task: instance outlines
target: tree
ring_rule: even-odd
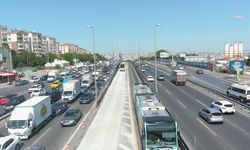
[[[9,45],[7,44],[9,43],[3,43],[1,47],[3,49],[10,49]]]
[[[162,49],[161,49],[156,52],[156,56],[159,58],[160,57],[160,53],[163,52],[168,52],[166,50]]]

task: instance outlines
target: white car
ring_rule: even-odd
[[[145,69],[141,69],[141,72],[145,72]]]
[[[29,95],[32,97],[37,96],[41,96],[45,94],[46,93],[45,89],[39,89],[38,87],[38,89],[31,91],[33,92]]]
[[[236,111],[233,104],[227,101],[220,101],[216,102],[213,102],[211,106],[211,107],[216,109],[220,111],[224,114],[225,113],[235,113]]]
[[[42,85],[36,84],[32,85],[28,90],[28,93],[32,93],[32,91],[43,88],[40,86]]]
[[[41,78],[35,77],[32,79],[28,81],[31,83],[35,83],[41,80],[39,79]]]
[[[1,137],[0,138],[0,150],[18,150],[20,148],[21,144],[21,142],[18,136],[12,135],[7,135],[9,136]]]
[[[154,82],[154,79],[151,75],[147,77],[147,81],[150,82]]]

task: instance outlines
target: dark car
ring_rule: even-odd
[[[20,86],[29,84],[29,81],[27,80],[19,80],[15,81],[14,85],[16,86]]]
[[[85,93],[80,97],[79,102],[81,104],[87,104],[91,102],[93,99],[94,101],[95,96],[94,93],[90,92],[86,92],[88,93]]]
[[[48,75],[43,75],[40,79],[40,81],[47,81]]]
[[[82,117],[82,113],[80,109],[76,108],[71,109],[67,110],[65,114],[61,120],[61,124],[63,127],[66,126],[71,126],[76,125],[81,118]]]
[[[164,75],[158,75],[157,80],[162,81],[166,80],[165,79]]]
[[[60,115],[65,111],[68,109],[68,104],[66,102],[60,101],[58,101],[53,104],[52,105],[52,115]]]
[[[23,150],[45,150],[45,147],[43,146],[33,146],[29,147],[27,147]]]
[[[41,88],[44,88],[45,86],[45,85],[42,81],[38,81],[36,84],[40,85]]]
[[[19,95],[21,96],[17,96],[10,98],[8,102],[4,104],[3,108],[7,111],[13,110],[15,106],[25,101],[25,99],[24,95]]]
[[[47,91],[45,94],[46,96],[50,96],[51,100],[51,103],[53,103],[61,99],[61,93],[58,89],[54,89],[54,90]]]
[[[196,74],[203,74],[203,70],[198,70],[197,69]]]

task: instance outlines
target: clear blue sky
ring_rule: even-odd
[[[249,49],[250,43],[250,1],[248,0],[97,0],[42,0],[38,1],[32,0],[6,0],[1,1],[0,20],[0,24],[6,25],[10,28],[23,28],[28,30],[40,32],[57,38],[60,43],[69,42],[77,44],[86,49],[92,50],[92,33],[84,27],[89,24],[95,26],[96,46],[96,50],[102,53],[111,52],[112,48],[112,40],[114,41],[114,50],[126,53],[138,52],[138,41],[140,41],[142,50],[148,52],[154,50],[154,34],[153,26],[158,23],[162,23],[162,25],[157,31],[157,49],[161,48],[176,52],[181,51],[191,52],[206,51],[222,51],[225,40],[232,43],[235,41],[243,41],[245,49]],[[245,17],[242,19],[232,19],[236,14]]]

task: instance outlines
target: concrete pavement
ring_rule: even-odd
[[[88,149],[89,150],[131,150],[136,149],[136,140],[134,137],[135,133],[134,132],[134,124],[131,124],[131,102],[129,92],[129,84],[127,71],[123,72],[118,71],[105,96],[98,112],[95,118],[89,128],[81,143],[78,148],[78,150]]]

